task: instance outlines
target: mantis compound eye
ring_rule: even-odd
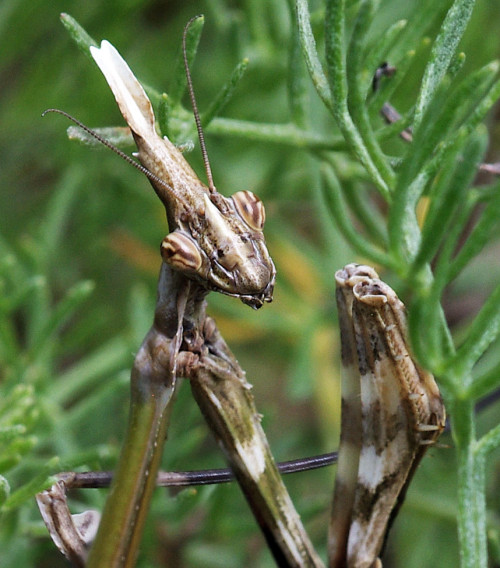
[[[231,196],[236,209],[236,210],[245,223],[251,228],[258,231],[262,231],[265,221],[265,209],[263,203],[256,195],[249,191],[240,191]]]
[[[174,231],[164,238],[161,245],[161,252],[163,260],[174,268],[179,270],[195,272],[198,271],[202,264],[202,260],[200,252],[196,244],[191,238],[180,232]]]

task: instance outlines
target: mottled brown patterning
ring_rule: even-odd
[[[438,388],[433,377],[418,365],[409,349],[405,308],[392,289],[378,278],[377,273],[370,267],[351,264],[336,273],[337,297],[342,346],[342,419],[338,466],[329,536],[330,568],[367,568],[381,566],[379,558],[388,527],[416,467],[429,445],[436,441],[445,425],[445,412]]]

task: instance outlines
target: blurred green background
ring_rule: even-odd
[[[16,383],[30,385],[29,450],[6,476],[13,492],[40,472],[51,473],[72,468],[113,469],[128,412],[128,373],[134,353],[151,322],[160,259],[158,246],[167,230],[163,209],[145,178],[104,148],[90,148],[67,140],[65,129],[70,125],[59,115],[40,116],[44,109],[57,106],[93,127],[124,125],[114,100],[97,67],[79,51],[59,21],[60,12],[69,12],[96,41],[106,38],[117,47],[140,80],[168,94],[172,69],[179,54],[183,27],[190,17],[203,12],[206,23],[192,73],[200,110],[208,106],[239,61],[249,57],[249,66],[223,116],[258,123],[285,123],[291,119],[287,103],[288,64],[292,26],[287,0],[208,1],[100,1],[72,2],[3,0],[0,8],[0,236],[2,270],[16,273],[5,280],[3,295],[14,296],[18,283],[42,276],[45,282],[11,311],[8,330],[1,329],[0,412],[8,413]],[[339,354],[333,291],[333,272],[355,259],[336,232],[323,208],[319,188],[318,160],[303,148],[228,134],[213,135],[208,127],[206,137],[216,186],[225,195],[248,188],[263,198],[267,213],[266,239],[278,269],[275,301],[256,313],[232,298],[211,296],[208,304],[226,339],[247,371],[276,458],[281,460],[333,450],[337,446],[339,409]],[[157,493],[138,566],[273,566],[262,538],[236,485]],[[432,450],[419,472],[391,537],[386,566],[457,566],[452,448]],[[32,498],[0,517],[0,567],[67,565],[48,538]],[[191,469],[223,466],[223,458],[213,443],[187,388],[181,390],[164,456],[164,469]],[[318,549],[324,554],[327,516],[335,470],[329,469],[286,477],[286,483]],[[500,56],[500,2],[479,1],[462,48],[467,57],[464,73]],[[43,324],[80,280],[93,282],[93,292],[43,339]],[[379,32],[416,9],[413,1],[383,0],[377,20]],[[404,110],[413,104],[424,62],[420,60],[392,103]],[[311,123],[317,132],[329,134],[337,130],[309,86]],[[73,510],[102,506],[106,492],[93,490],[71,494]],[[474,301],[482,291],[471,278],[449,301],[451,307]],[[490,470],[489,503],[498,508],[499,460]],[[492,115],[490,161],[498,160],[498,120]],[[198,147],[187,158],[204,180]],[[485,427],[498,415],[498,405],[481,415]],[[321,20],[321,3],[310,2],[311,8]],[[458,310],[457,325],[470,313]],[[497,264],[498,247],[488,252]],[[50,466],[49,460],[57,454],[61,461]],[[451,3],[439,1],[444,10]]]

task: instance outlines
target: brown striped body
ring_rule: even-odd
[[[337,290],[342,347],[342,414],[341,441],[329,537],[330,563],[331,568],[367,568],[380,565],[379,556],[393,511],[404,492],[414,470],[429,444],[435,442],[444,427],[445,412],[435,379],[417,364],[411,353],[408,343],[405,308],[392,289],[379,279],[375,271],[369,267],[350,264],[336,274]]]

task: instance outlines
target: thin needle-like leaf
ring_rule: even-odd
[[[346,78],[346,60],[344,43],[345,39],[345,9],[344,0],[328,0],[325,23],[325,43],[328,77],[332,95],[332,113],[342,133],[355,155],[366,169],[376,187],[386,201],[390,201],[391,190],[388,181],[384,179],[378,166],[371,156],[359,132],[350,115],[348,105],[348,88]]]
[[[457,47],[464,33],[473,10],[475,4],[475,0],[455,0],[448,12],[433,46],[430,58],[425,70],[420,92],[416,106],[415,119],[414,123],[416,130],[420,125],[424,114],[435,94],[454,57]]]
[[[363,140],[365,146],[378,170],[388,186],[392,186],[395,180],[394,173],[388,163],[374,135],[370,122],[365,99],[366,83],[371,83],[371,76],[375,69],[368,69],[370,81],[367,81],[363,74],[362,62],[363,58],[367,33],[378,5],[378,0],[364,0],[360,6],[352,34],[348,51],[349,55],[346,67],[347,74],[348,100],[349,113]]]
[[[62,13],[60,16],[61,21],[78,47],[87,58],[91,61],[93,61],[89,50],[90,46],[97,46],[97,44],[93,38],[79,25],[77,21],[68,14]]]
[[[485,152],[487,139],[483,136],[475,136],[462,148],[457,148],[457,154],[449,159],[445,166],[441,175],[432,191],[430,198],[430,205],[422,231],[422,238],[419,251],[412,266],[411,271],[415,273],[419,272],[424,265],[431,262],[442,243],[444,237],[449,229],[449,225],[457,208],[465,202],[465,195],[476,174],[477,168]],[[460,154],[460,161],[456,164],[457,155]]]
[[[184,66],[184,60],[181,53],[178,58],[172,74],[172,81],[169,91],[170,100],[173,107],[179,104],[185,91],[187,83]],[[196,55],[204,24],[204,17],[199,15],[192,23],[188,29],[186,35],[186,55],[189,66],[191,67]]]
[[[468,377],[473,366],[483,354],[489,346],[498,336],[500,332],[500,284],[493,292],[483,306],[470,327],[466,338],[457,351],[456,355],[450,362],[447,367],[449,372],[459,376]],[[462,385],[468,387],[469,383]]]
[[[223,87],[216,98],[205,112],[201,115],[202,123],[205,128],[210,124],[214,117],[220,113],[231,98],[239,82],[243,76],[248,66],[248,59],[243,59],[236,67],[233,71],[231,76],[227,83]]]
[[[319,96],[327,108],[333,111],[333,100],[328,81],[320,62],[316,47],[316,42],[312,31],[307,0],[296,0],[297,21],[299,29],[299,35],[306,64],[313,84]]]
[[[325,201],[329,208],[331,214],[336,221],[338,228],[352,247],[360,254],[368,258],[375,263],[387,266],[392,264],[390,257],[381,250],[376,248],[357,231],[349,221],[349,215],[342,201],[340,187],[337,179],[331,167],[325,165],[322,169],[324,181],[324,195]]]

